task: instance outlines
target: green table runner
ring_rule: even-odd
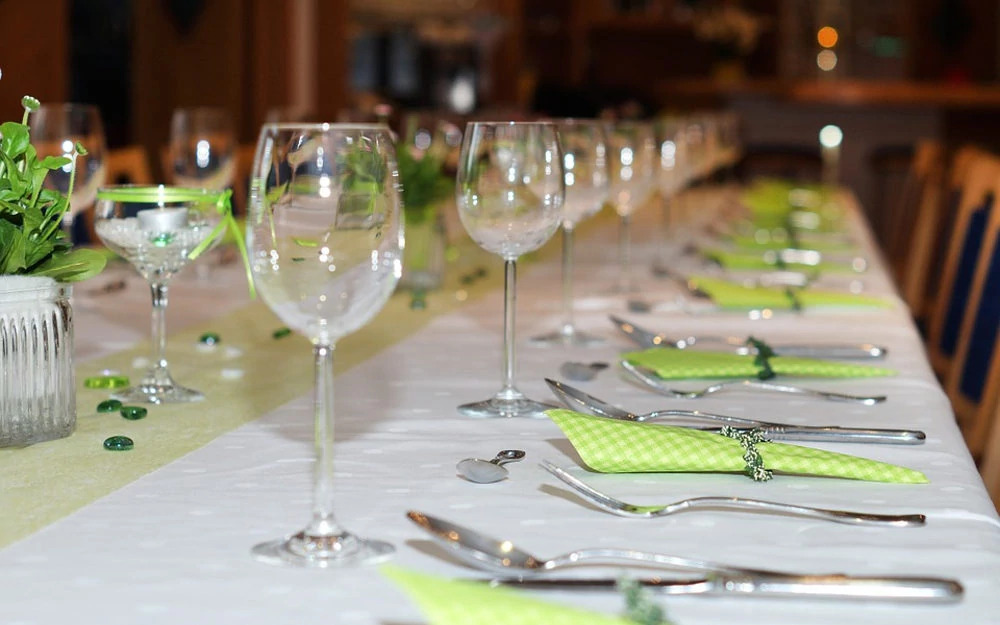
[[[822,308],[887,308],[892,306],[891,301],[880,297],[814,289],[787,289],[775,287],[750,287],[720,279],[698,276],[693,276],[688,279],[689,286],[708,295],[720,307],[726,309],[746,309],[767,308],[779,310],[794,310],[796,300],[803,309]]]
[[[710,378],[755,378],[761,368],[754,362],[755,356],[730,353],[667,348],[652,348],[647,350],[624,353],[621,358],[631,363],[654,370],[662,379]],[[775,374],[784,376],[838,378],[877,377],[896,375],[896,371],[886,368],[845,362],[776,355],[768,360]]]
[[[545,412],[565,433],[587,467],[603,473],[662,472],[743,472],[746,466],[744,450],[739,441],[715,433],[652,423],[619,421],[558,409]],[[835,477],[859,480],[913,484],[928,483],[926,476],[918,471],[859,457],[800,446],[773,442],[761,442],[756,445],[766,469],[788,474]]]

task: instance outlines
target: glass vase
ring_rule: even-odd
[[[76,420],[76,406],[73,361],[73,328],[70,301],[71,287],[44,277],[18,276],[0,276],[0,447],[22,446],[70,435],[74,431]]]
[[[444,272],[446,240],[443,216],[437,207],[428,207],[422,210],[414,210],[407,206],[405,214],[405,242],[402,278],[400,282],[401,287],[413,291],[429,291],[441,287]]]

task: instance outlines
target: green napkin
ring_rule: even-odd
[[[731,353],[657,347],[623,354],[622,358],[630,363],[651,369],[664,379],[715,378],[754,378],[762,368],[755,364],[755,356]],[[858,378],[891,376],[896,374],[895,370],[874,366],[799,357],[775,355],[768,359],[775,374],[785,376],[833,378]]]
[[[586,465],[595,471],[605,473],[658,472],[743,472],[745,467],[744,450],[739,441],[712,432],[648,423],[621,421],[581,414],[568,410],[557,409],[545,412],[564,432]],[[756,445],[766,468],[780,473],[843,478],[870,481],[913,484],[928,483],[926,476],[919,471],[854,456],[794,445],[772,442],[763,442]]]
[[[815,265],[794,262],[778,263],[776,250],[772,259],[766,255],[774,250],[752,251],[731,251],[714,248],[703,248],[700,253],[708,259],[714,261],[724,268],[732,270],[764,270],[785,269],[809,273],[823,272],[844,273],[850,273],[854,271],[849,264],[841,262],[821,262]]]
[[[517,591],[501,587],[494,587],[482,582],[454,580],[419,573],[391,565],[379,567],[383,574],[402,588],[418,605],[432,625],[637,625],[626,618],[592,612],[535,599]]]
[[[891,302],[883,298],[842,292],[811,289],[789,289],[778,287],[751,287],[721,279],[693,276],[688,279],[689,286],[706,294],[721,308],[730,309],[748,309],[765,308],[786,310],[795,308],[795,301],[804,309],[820,307],[881,308],[891,307]]]
[[[747,234],[734,234],[726,238],[730,243],[738,249],[746,251],[755,250],[760,251],[785,249],[796,245],[786,236],[771,236],[769,231],[764,230],[762,236]],[[848,252],[855,249],[854,243],[843,238],[835,238],[819,236],[811,236],[804,233],[797,235],[797,244],[804,248],[817,250],[823,252]]]

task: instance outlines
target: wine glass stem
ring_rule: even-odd
[[[168,367],[165,351],[166,335],[166,312],[168,301],[168,285],[163,282],[155,282],[151,284],[152,306],[152,320],[151,331],[153,350],[154,368],[159,371],[166,371]]]
[[[672,240],[674,233],[674,218],[672,197],[664,193],[662,197],[663,217],[663,240],[665,251],[664,257],[669,258],[672,251]]]
[[[630,215],[622,215],[620,219],[619,238],[619,262],[620,266],[619,279],[619,290],[624,292],[631,289],[631,278],[630,274],[631,266],[631,248]]]
[[[574,330],[573,307],[573,255],[574,229],[572,224],[564,224],[562,231],[562,283],[564,316],[563,329],[563,334],[572,334]]]
[[[501,393],[508,394],[514,392],[515,360],[515,318],[516,296],[516,261],[508,258],[505,262],[505,292],[504,315],[504,360],[502,388]]]
[[[334,403],[333,344],[317,344],[314,348],[315,370],[314,423],[314,439],[316,459],[315,465],[312,520],[304,532],[307,536],[333,536],[342,533],[333,515],[333,458],[334,436]]]

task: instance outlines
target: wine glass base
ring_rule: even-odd
[[[390,543],[376,540],[363,539],[347,532],[332,536],[308,536],[301,532],[294,535],[256,545],[251,550],[252,557],[259,562],[277,566],[317,568],[328,568],[376,564],[388,560],[396,550]]]
[[[199,391],[174,384],[169,385],[159,384],[140,384],[112,393],[112,397],[121,401],[134,403],[138,402],[155,404],[197,402],[205,399],[204,394]]]
[[[508,399],[492,398],[488,400],[460,405],[457,409],[462,415],[473,418],[511,418],[515,417],[538,418],[547,418],[544,411],[559,408],[556,406],[522,397],[515,399]]]
[[[560,330],[531,338],[529,342],[534,345],[547,347],[550,346],[566,346],[585,347],[598,346],[605,343],[605,339],[600,337],[583,332],[574,328],[567,330],[566,329]]]

